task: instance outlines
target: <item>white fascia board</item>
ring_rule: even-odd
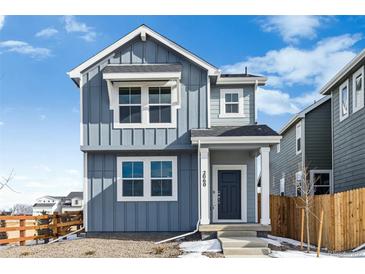
[[[120,47],[134,38],[142,34],[142,40],[144,35],[148,35],[152,37],[168,47],[179,53],[207,70],[209,75],[218,75],[219,72],[217,68],[205,61],[201,59],[192,53],[173,42],[143,25],[138,28],[120,39],[116,42],[98,53],[78,66],[67,73],[70,78],[81,78],[81,72],[104,58]]]
[[[324,95],[327,94],[329,94],[330,90],[339,80],[348,73],[364,58],[365,58],[365,49],[364,49],[355,57],[337,73],[326,85],[321,88],[320,93]]]
[[[198,144],[200,141],[200,144],[275,144],[280,143],[280,141],[282,137],[280,136],[230,136],[226,137],[192,137],[191,140],[192,144]]]
[[[156,80],[177,79],[181,79],[181,72],[153,72],[135,73],[131,72],[133,73],[103,73],[103,79],[108,80],[116,81],[117,80],[124,80],[122,81],[131,80]]]
[[[265,85],[267,80],[267,78],[265,77],[222,77],[218,76],[216,83],[217,85],[221,85],[240,84],[248,84]]]

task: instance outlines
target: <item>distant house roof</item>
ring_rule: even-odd
[[[67,196],[66,198],[72,199],[73,198],[81,198],[82,200],[83,196],[83,192],[70,192]]]
[[[55,205],[55,203],[36,203],[32,206],[35,207],[51,207]]]
[[[276,132],[266,125],[249,125],[245,126],[236,127],[230,126],[214,126],[209,129],[191,129],[191,137],[225,137],[232,136],[230,137],[236,136],[234,137],[241,136],[279,136],[277,132]]]
[[[313,110],[321,105],[331,99],[331,97],[330,95],[322,97],[320,100],[319,100],[315,102],[311,105],[306,108],[295,115],[287,122],[279,132],[281,134],[285,133],[291,126],[301,119],[309,112]]]
[[[135,73],[162,72],[181,72],[182,70],[182,65],[180,64],[143,64],[139,65],[133,64],[134,65],[127,64],[129,65],[123,64],[110,64],[112,65],[108,65],[103,69],[103,73],[132,73],[137,72]]]

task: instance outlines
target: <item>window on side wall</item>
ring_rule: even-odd
[[[347,80],[340,86],[339,93],[339,107],[340,121],[341,121],[347,118],[349,114],[349,91],[348,86],[349,81]]]
[[[317,195],[330,194],[331,174],[331,172],[329,171],[312,170],[311,173],[311,178],[313,185],[313,189],[314,195]]]
[[[303,172],[301,171],[299,171],[295,173],[295,180],[296,192],[296,196],[301,196],[301,188],[303,184]]]
[[[280,179],[280,196],[284,196],[285,192],[285,177],[284,177]]]
[[[359,110],[364,107],[364,67],[361,67],[358,71],[354,73],[353,78],[352,90],[353,92],[353,112],[355,112]]]
[[[117,168],[118,176],[117,191],[118,201],[177,201],[177,156],[150,156],[142,157],[117,157]]]
[[[243,100],[244,102],[243,93],[243,89],[221,89],[220,92],[220,112],[219,117],[244,117],[244,109]]]
[[[277,151],[277,153],[280,153],[281,149],[280,144],[279,142],[276,147]]]
[[[299,122],[296,126],[296,154],[300,154],[301,152],[302,147],[301,144],[302,146],[301,140],[302,140],[301,136],[302,136],[301,122]]]

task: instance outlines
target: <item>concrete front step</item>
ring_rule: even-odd
[[[235,237],[219,236],[219,239],[222,245],[223,249],[234,247],[249,248],[247,247],[262,248],[267,248],[269,244],[265,241],[259,238],[255,237]]]
[[[258,248],[250,247],[246,248],[238,247],[231,247],[229,248],[223,248],[223,253],[225,256],[236,255],[249,255],[254,256],[259,255],[259,256],[263,255],[267,255],[271,252],[269,248]]]
[[[218,231],[217,234],[218,238],[223,237],[255,237],[257,236],[257,232],[255,231],[232,231],[228,230],[230,231]]]

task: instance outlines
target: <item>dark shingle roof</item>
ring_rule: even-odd
[[[76,197],[79,198],[83,198],[83,192],[70,192],[67,196],[67,198],[71,199]]]
[[[266,125],[249,125],[245,126],[238,127],[228,126],[214,126],[209,129],[191,129],[191,137],[222,137],[227,136],[225,137],[232,136],[279,136],[279,134]]]
[[[148,64],[138,65],[134,64],[132,65],[109,65],[107,66],[103,69],[103,73],[125,73],[154,72],[181,72],[182,70],[182,65],[180,64]]]
[[[263,77],[261,76],[250,74],[221,74],[220,77],[222,78],[237,77]]]
[[[49,207],[54,205],[56,203],[36,203],[32,206],[35,207]]]

